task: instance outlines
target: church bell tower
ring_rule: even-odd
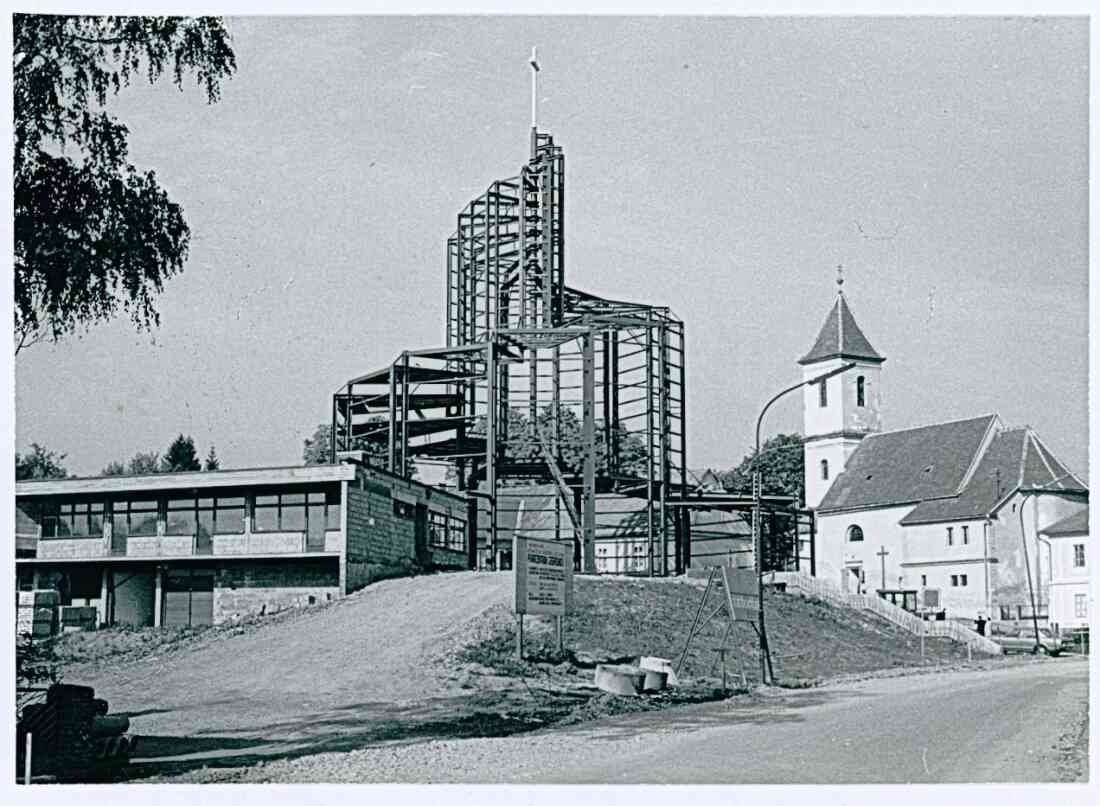
[[[822,384],[810,384],[803,388],[805,483],[806,507],[816,508],[834,480],[844,469],[849,458],[866,434],[881,430],[880,371],[885,358],[877,353],[856,323],[843,292],[843,272],[838,268],[837,297],[810,351],[799,360],[806,381],[850,362],[857,363],[853,369],[828,379]]]

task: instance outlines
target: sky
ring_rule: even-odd
[[[330,417],[331,395],[350,377],[387,365],[403,350],[442,345],[446,239],[462,206],[498,178],[516,175],[529,147],[529,49],[537,44],[541,63],[539,120],[566,155],[566,275],[569,285],[609,297],[670,306],[686,323],[689,467],[729,468],[751,450],[756,415],[773,393],[802,378],[796,360],[810,348],[836,296],[836,265],[844,265],[845,294],[859,325],[885,362],[881,380],[884,428],[889,430],[997,412],[1008,426],[1031,425],[1055,454],[1079,475],[1088,472],[1088,23],[1084,18],[252,17],[228,19],[239,69],[212,106],[193,85],[180,92],[169,81],[126,88],[109,106],[130,129],[131,161],[155,174],[183,210],[193,233],[189,261],[159,296],[160,327],[142,334],[124,317],[57,344],[32,345],[15,362],[15,448],[37,442],[64,453],[69,473],[88,476],[139,451],[163,451],[179,432],[193,436],[201,456],[214,444],[225,468],[299,464],[303,440]],[[763,433],[800,431],[802,397],[793,395],[769,411]]]

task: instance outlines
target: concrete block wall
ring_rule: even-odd
[[[268,613],[295,607],[304,607],[329,601],[340,596],[338,563],[336,558],[316,560],[256,560],[219,564],[214,581],[213,616],[215,624],[253,614]]]
[[[306,551],[306,537],[303,532],[271,533],[254,533],[249,534],[249,551],[256,553],[289,553]]]
[[[194,554],[194,540],[193,536],[177,535],[171,536],[130,536],[126,542],[126,556],[149,557],[171,557],[190,556]]]
[[[79,538],[46,539],[38,541],[37,550],[37,557],[41,559],[56,559],[60,560],[75,559],[81,559],[106,556],[108,543],[100,536],[93,537]]]
[[[405,560],[398,564],[382,564],[366,562],[347,562],[347,592],[354,592],[374,582],[390,578],[414,575],[417,571],[417,566],[410,560]]]
[[[362,489],[352,485],[348,487],[347,550],[349,565],[354,562],[368,562],[381,565],[400,565],[402,560],[413,561],[416,557],[416,534],[414,517],[406,518],[395,514],[392,494],[384,485],[367,481]]]
[[[429,546],[429,550],[430,562],[433,567],[459,569],[468,569],[470,564],[468,552],[449,549],[436,546]]]

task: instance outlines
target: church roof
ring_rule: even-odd
[[[955,497],[922,502],[901,521],[902,525],[921,523],[983,518],[993,512],[1004,499],[1019,489],[1082,493],[1088,490],[1077,478],[1058,462],[1030,428],[1024,427],[1003,431],[996,435],[964,489]]]
[[[1083,509],[1071,515],[1056,522],[1042,531],[1042,533],[1052,536],[1087,534],[1089,530],[1088,517],[1088,509]]]
[[[900,521],[902,525],[986,518],[1010,495],[1020,489],[1087,494],[1087,487],[1053,456],[1031,428],[1000,429],[998,416],[994,415],[866,436],[817,508],[821,512],[912,503],[917,505]]]
[[[798,363],[804,365],[832,358],[858,359],[880,363],[886,360],[871,345],[857,324],[843,294],[839,292],[837,300],[826,319],[812,348]]]
[[[901,521],[902,525],[921,523],[982,518],[993,511],[1004,498],[1018,489],[1085,492],[1086,488],[1054,458],[1031,429],[1024,427],[999,432],[993,439],[965,488],[955,497],[922,502]]]
[[[818,506],[818,512],[914,503],[956,495],[988,432],[998,419],[995,413],[987,416],[865,436]]]

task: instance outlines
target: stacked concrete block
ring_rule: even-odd
[[[17,593],[17,617],[16,630],[17,634],[29,634],[36,638],[49,637],[57,632],[57,612],[60,602],[59,593],[55,590],[45,590],[21,591]]]
[[[62,632],[87,631],[93,631],[97,628],[98,616],[98,609],[93,606],[61,606],[60,611],[60,628]]]

